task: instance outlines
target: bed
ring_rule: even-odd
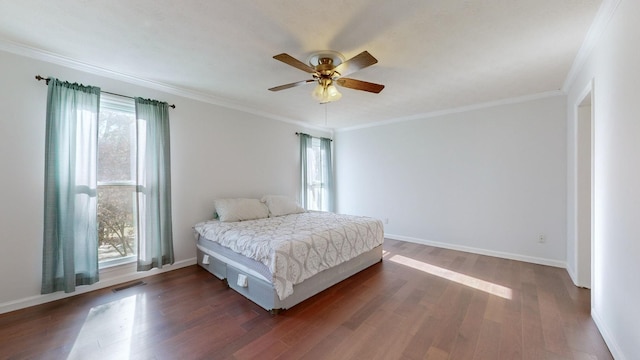
[[[217,218],[194,225],[194,229],[197,245],[198,264],[221,280],[225,280],[231,288],[272,313],[289,308],[382,260],[383,222],[369,217],[337,214],[327,212],[305,211],[284,196],[266,196],[260,200],[254,199],[224,199],[214,201]]]

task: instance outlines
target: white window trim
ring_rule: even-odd
[[[100,102],[101,110],[106,109],[114,111],[129,112],[135,114],[135,102],[129,99],[124,99],[117,96],[101,94],[101,104]],[[130,255],[125,257],[115,258],[99,261],[98,259],[98,266],[99,270],[103,270],[120,267],[124,265],[128,265],[137,262],[137,248],[136,250],[136,254]],[[101,181],[97,182],[97,186],[135,186],[137,185],[135,180],[125,180],[123,181]]]

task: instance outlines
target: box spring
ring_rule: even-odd
[[[265,269],[258,269],[262,264],[238,254],[233,255],[226,252],[219,253],[221,246],[211,241],[199,238],[197,251],[198,265],[222,280],[226,279],[231,288],[268,311],[276,313],[280,310],[287,309],[301,302],[351,276],[382,260],[382,249],[381,245],[350,260],[334,267],[323,271],[294,286],[293,294],[284,299],[280,300],[271,282],[261,272]],[[238,278],[246,275],[246,286],[239,285]]]

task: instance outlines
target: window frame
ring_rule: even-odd
[[[328,198],[334,195],[329,193],[329,186],[328,182],[331,181],[328,177],[329,175],[324,173],[325,166],[325,162],[331,163],[332,159],[329,159],[325,151],[323,152],[322,139],[318,137],[310,136],[311,141],[310,144],[311,146],[307,148],[306,165],[305,163],[307,177],[306,182],[305,195],[306,199],[306,209],[314,211],[331,211]]]
[[[135,134],[137,127],[136,121],[135,100],[102,93],[100,100],[100,112],[98,116],[98,123],[100,123],[102,111],[107,109],[114,112],[121,112],[133,115],[131,139],[130,163],[131,177],[129,180],[97,181],[97,191],[99,192],[101,187],[130,187],[133,189],[134,197],[132,208],[132,215],[135,228],[134,233],[134,238],[135,250],[133,254],[125,256],[103,260],[98,256],[98,266],[99,270],[135,263],[137,259],[138,245],[137,247],[138,239],[138,218],[137,209],[135,203],[135,195],[137,184],[135,177],[135,172],[137,168],[135,152],[136,140]],[[100,142],[98,139],[98,150],[100,147]],[[100,221],[96,213],[98,225]],[[96,168],[99,169],[99,161]]]

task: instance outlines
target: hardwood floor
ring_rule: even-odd
[[[145,278],[146,285],[131,287],[117,292],[105,289],[26,309],[0,315],[0,359],[8,359],[272,359],[612,359],[611,355],[589,314],[590,291],[573,286],[565,270],[561,269],[390,240],[385,240],[385,255],[383,261],[275,317],[228,288],[224,283],[197,266],[193,266]]]

